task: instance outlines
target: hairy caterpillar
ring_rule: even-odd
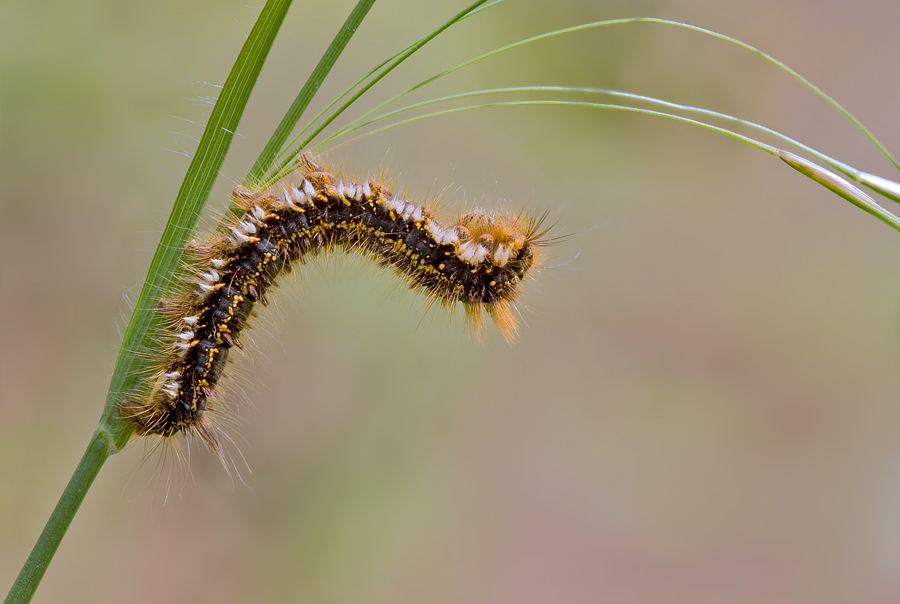
[[[220,429],[209,415],[209,406],[232,347],[240,346],[240,335],[257,302],[266,303],[266,293],[280,275],[318,253],[338,247],[368,255],[393,268],[413,287],[423,289],[432,300],[450,306],[462,302],[469,322],[477,331],[489,315],[510,342],[517,332],[515,301],[520,293],[523,278],[534,268],[546,231],[539,231],[540,219],[480,211],[466,212],[451,226],[442,226],[433,211],[394,196],[383,183],[371,180],[361,184],[343,181],[324,169],[306,152],[298,161],[303,177],[299,184],[283,182],[261,192],[237,186],[232,196],[243,212],[227,221],[224,229],[203,241],[192,241],[188,246],[192,278],[163,305],[172,326],[171,343],[151,393],[142,400],[123,400],[119,409],[138,435],[153,434],[168,437],[180,432],[197,435],[221,457]]]

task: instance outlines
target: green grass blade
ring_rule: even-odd
[[[215,181],[263,64],[292,0],[269,0],[261,12],[224,84],[178,194],[171,214],[151,263],[145,283],[127,328],[116,364],[102,421],[107,422],[116,436],[116,443],[123,446],[129,435],[127,427],[118,419],[117,406],[123,397],[140,389],[141,381],[146,379],[155,349],[154,335],[159,332],[160,320],[156,312],[160,296],[180,269],[184,247],[194,230],[200,214]]]
[[[896,230],[900,231],[900,219],[880,206],[875,200],[863,191],[845,179],[801,157],[786,151],[778,150],[776,156],[802,174],[817,182],[864,211],[884,222]]]
[[[285,142],[350,40],[355,33],[376,0],[360,0],[352,11],[300,91],[253,166],[245,181],[245,185],[254,186],[259,182],[262,176],[272,165]]]
[[[647,109],[623,105],[577,101],[539,99],[528,101],[504,101],[457,107],[415,116],[368,131],[361,135],[342,142],[338,147],[367,136],[398,126],[415,122],[423,119],[477,109],[493,107],[543,106],[564,106],[603,109],[622,111],[662,117],[696,126],[716,132],[750,145],[774,155],[776,151],[775,147],[754,139],[715,125],[678,115]],[[382,116],[357,125],[339,134],[344,135],[376,122],[388,115]],[[391,112],[391,116],[400,111]]]
[[[840,172],[852,180],[865,185],[893,201],[900,202],[900,185],[885,178],[863,172],[780,132],[760,124],[724,113],[704,108],[672,102],[649,96],[608,89],[584,87],[544,86],[519,86],[479,90],[443,96],[402,107],[347,127],[318,144],[317,149],[332,142],[339,137],[396,115],[431,105],[466,98],[497,94],[546,92],[557,93],[585,93],[611,96],[648,103],[688,113],[694,113],[748,127],[776,138],[812,156]]]
[[[607,26],[640,23],[658,24],[683,28],[729,42],[754,53],[783,70],[806,86],[837,109],[869,138],[886,157],[900,170],[900,165],[883,145],[867,128],[839,103],[800,74],[772,56],[751,45],[726,35],[707,29],[680,22],[657,18],[624,18],[588,23],[552,31],[515,42],[482,54],[449,68],[422,81],[382,103],[359,117],[329,139],[333,140],[352,130],[355,125],[401,98],[436,80],[475,63],[507,51],[540,41],[559,36]]]
[[[889,180],[879,176],[859,171],[853,179],[863,184],[882,195],[891,199],[896,202],[900,203],[900,185],[896,182]]]
[[[754,53],[781,69],[799,81],[839,111],[857,127],[882,153],[899,171],[900,165],[886,148],[867,128],[844,107],[833,98],[796,71],[781,61],[753,46],[737,39],[708,29],[680,22],[657,18],[641,18],[634,21],[662,24],[679,27],[707,35],[736,45]]]
[[[25,604],[31,600],[45,572],[85,495],[106,459],[113,451],[115,446],[108,433],[98,430],[92,438],[80,462],[44,528],[37,542],[5,600],[5,604]]]
[[[448,95],[420,102],[391,111],[361,122],[357,121],[319,143],[316,148],[322,147],[347,134],[396,115],[438,103],[465,98],[496,94],[542,92],[591,93],[642,101],[688,112],[693,112],[743,125],[764,132],[817,156],[824,160],[830,160],[836,163],[840,163],[797,141],[770,128],[726,114],[698,107],[675,103],[652,97],[613,90],[596,88],[549,86],[520,86],[492,89],[486,89]],[[440,111],[429,116],[440,115]]]
[[[527,101],[507,101],[457,107],[426,114],[418,115],[371,130],[359,136],[341,143],[342,145],[384,130],[423,119],[465,111],[490,107],[538,106],[568,106],[615,110],[662,117],[713,131],[752,146],[780,158],[803,174],[821,184],[896,230],[900,231],[900,219],[882,207],[866,193],[843,178],[805,159],[757,140],[716,125],[674,114],[631,106],[579,101],[553,100],[542,99]],[[363,128],[368,125],[410,109],[438,102],[437,98],[390,112],[355,126],[344,134]],[[874,179],[879,179],[881,187],[898,188],[896,183],[868,175]],[[458,98],[472,94],[465,93],[444,98]],[[778,132],[762,127],[767,132],[778,134]]]
[[[278,158],[285,156],[292,158],[304,147],[300,146],[289,156],[289,149],[295,146],[304,134],[317,122],[357,88],[362,85],[371,77],[384,67],[407,53],[411,54],[428,42],[433,36],[429,34],[420,38],[411,44],[384,60],[346,89],[307,123],[303,128],[283,149]],[[467,19],[482,11],[504,2],[506,0],[495,0],[489,3],[481,5],[474,9],[470,6],[465,15],[460,18],[457,22]],[[337,118],[338,113],[332,119]],[[276,180],[282,176],[276,176]],[[267,182],[272,180],[267,178]]]
[[[265,178],[263,183],[267,185],[277,181],[291,171],[294,158],[304,148],[324,129],[378,82],[409,57],[445,30],[473,13],[481,6],[485,4],[488,0],[478,0],[465,9],[409,47],[392,61],[334,112],[298,145],[289,152],[278,168]]]
[[[149,375],[151,359],[147,352],[154,350],[154,335],[158,332],[160,321],[155,311],[162,293],[179,269],[185,243],[195,227],[200,213],[216,178],[259,73],[292,0],[269,0],[247,38],[218,98],[196,152],[177,196],[175,204],[154,256],[134,312],[126,330],[114,370],[99,427],[7,597],[6,604],[23,604],[30,601],[84,497],[107,457],[125,445],[131,434],[130,428],[118,417],[118,403],[127,395],[140,390],[141,383]]]
[[[900,204],[900,184],[885,178],[864,172],[836,159],[775,130],[757,123],[719,112],[703,108],[676,103],[638,94],[602,89],[578,88],[569,88],[559,87],[563,90],[593,92],[627,98],[655,104],[687,112],[696,113],[743,125],[765,133],[781,140],[830,166],[856,182],[863,184],[882,195]]]

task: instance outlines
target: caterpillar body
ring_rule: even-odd
[[[261,192],[236,186],[232,197],[243,213],[227,220],[222,230],[205,240],[188,243],[191,277],[161,305],[171,324],[170,344],[150,394],[140,400],[123,400],[119,409],[138,435],[153,434],[168,438],[180,432],[198,436],[222,458],[221,431],[210,408],[231,348],[240,346],[241,334],[257,302],[266,304],[266,294],[280,275],[317,254],[338,247],[362,253],[395,270],[414,288],[423,289],[431,299],[446,306],[463,303],[469,323],[478,330],[490,315],[508,341],[514,339],[517,329],[515,302],[520,293],[523,279],[534,268],[544,241],[539,218],[471,210],[450,226],[443,226],[433,211],[393,195],[385,184],[372,180],[359,184],[342,180],[319,165],[313,156],[305,152],[298,161],[303,180],[298,183],[282,182]]]

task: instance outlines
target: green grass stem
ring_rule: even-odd
[[[397,115],[431,105],[466,98],[497,94],[540,93],[585,93],[612,96],[661,106],[688,113],[694,113],[741,125],[769,135],[802,151],[837,170],[852,180],[862,184],[896,202],[900,202],[900,184],[885,178],[864,172],[825,154],[803,143],[769,127],[724,113],[704,108],[672,102],[649,96],[608,89],[581,87],[547,86],[519,86],[479,90],[439,97],[416,103],[390,111],[364,121],[357,120],[321,142],[315,148],[323,147],[341,137]],[[429,113],[424,117],[432,117],[442,115],[444,111]],[[674,114],[660,112],[655,115],[674,118]],[[568,101],[552,101],[544,99],[533,103],[548,102],[558,102],[564,103]],[[609,105],[605,108],[614,108],[625,109],[626,106]],[[473,108],[490,106],[486,104],[468,107]],[[768,147],[766,151],[772,153],[775,147]],[[394,125],[408,123],[408,119]],[[521,101],[523,105],[531,101]],[[371,133],[385,129],[381,128]]]
[[[313,139],[379,81],[426,44],[450,27],[476,12],[488,0],[478,0],[425,36],[396,55],[394,59],[381,63],[382,68],[376,67],[337,99],[343,98],[353,89],[373,73],[377,73],[335,111],[299,144],[282,154],[286,157],[273,172],[264,179],[264,185],[269,185],[284,177],[293,170],[294,159]],[[500,3],[495,2],[488,6]],[[337,101],[328,106],[333,106]],[[315,119],[322,115],[321,113]]]
[[[834,107],[855,125],[880,151],[894,166],[900,169],[900,165],[878,139],[856,118],[838,102],[793,69],[758,48],[729,36],[707,29],[685,23],[665,19],[646,17],[617,19],[593,22],[556,30],[514,42],[484,53],[442,71],[418,83],[378,105],[351,122],[328,140],[333,140],[362,121],[403,97],[443,77],[468,66],[494,56],[526,45],[556,37],[608,26],[642,23],[657,24],[682,28],[734,44],[759,56],[790,75]]]
[[[278,159],[288,158],[293,159],[305,145],[309,143],[312,137],[298,145],[298,141],[328,112],[376,73],[389,64],[397,60],[395,64],[383,73],[379,73],[377,79],[383,78],[388,72],[446,28],[447,24],[439,30],[435,30],[422,37],[377,65],[345,90],[308,122],[300,132],[286,145],[278,156]],[[487,4],[481,4],[477,7],[471,6],[464,11],[461,17],[458,15],[452,19],[450,25],[459,22],[503,2],[505,0],[495,0]],[[270,178],[266,179],[266,184],[270,184],[284,176],[284,172],[275,172]],[[342,107],[328,118],[330,123],[334,121],[346,107]],[[283,165],[290,164],[286,161]],[[373,85],[377,80],[371,83]]]
[[[778,157],[806,176],[817,182],[900,232],[900,219],[877,203],[871,196],[838,175],[794,154],[725,128],[671,113],[624,105],[576,101],[539,99],[527,101],[506,101],[457,107],[415,116],[374,129],[340,144],[346,144],[364,137],[398,126],[424,119],[466,111],[491,107],[562,106],[602,109],[628,112],[661,117],[706,129],[729,137]],[[461,98],[494,92],[509,92],[523,89],[498,89],[465,93],[426,101],[395,110],[358,124],[348,130],[342,130],[342,136],[398,114],[444,100]],[[655,101],[668,106],[673,106],[735,121],[758,129],[805,149],[809,149],[817,155],[824,155],[771,129],[717,112],[660,101],[651,97],[640,97],[647,101]],[[886,179],[858,171],[837,161],[856,173],[860,179],[867,179],[867,185],[873,188],[878,187],[887,191],[889,197],[894,198],[900,191],[900,186]],[[629,97],[637,96],[613,91],[601,92]]]
[[[85,452],[22,569],[5,600],[6,604],[23,604],[29,602],[42,579],[52,558],[71,523],[86,494],[107,458],[117,449],[110,434],[104,430],[98,429],[94,434]]]
[[[258,185],[263,175],[272,165],[287,139],[348,43],[355,33],[373,5],[376,0],[360,0],[352,11],[313,71],[283,118],[248,174],[244,184],[251,187]]]
[[[215,181],[258,76],[292,0],[269,0],[247,38],[224,84],[178,194],[171,214],[151,263],[149,271],[131,319],[127,327],[112,376],[110,386],[98,428],[69,482],[5,600],[6,604],[24,604],[30,601],[85,495],[108,456],[124,447],[131,435],[131,429],[118,415],[118,404],[125,396],[138,392],[151,371],[160,319],[155,311],[163,292],[180,268],[185,244],[195,227],[201,210]]]
[[[101,423],[115,435],[116,445],[121,449],[131,435],[130,427],[118,417],[118,404],[127,396],[145,390],[145,382],[152,373],[158,352],[161,319],[156,311],[163,293],[182,268],[185,245],[194,232],[199,216],[217,177],[255,83],[292,0],[269,0],[246,40],[224,84],[176,198],[175,203],[151,263],[145,282],[126,330],[114,370]]]
[[[859,208],[882,221],[900,232],[900,218],[889,212],[882,207],[869,195],[842,177],[792,153],[782,150],[778,150],[775,155],[794,169],[822,185]]]

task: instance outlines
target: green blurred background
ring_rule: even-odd
[[[440,199],[451,210],[473,203],[545,209],[571,239],[559,245],[527,296],[527,325],[512,348],[491,328],[482,347],[465,334],[460,317],[421,313],[422,302],[362,261],[335,260],[286,283],[253,333],[258,350],[232,369],[255,409],[243,409],[239,443],[252,471],[233,483],[206,451],[194,449],[190,477],[168,488],[152,481],[155,458],[143,465],[140,445],[111,460],[90,491],[34,602],[450,602],[898,603],[898,346],[900,235],[768,156],[709,132],[648,117],[583,110],[536,108],[473,112],[419,122],[341,147],[328,161],[361,178],[385,167],[409,199]],[[0,593],[11,584],[97,423],[120,335],[209,107],[205,101],[223,81],[259,9],[236,2],[6,1],[0,7],[2,214],[0,218]],[[496,46],[559,27],[614,17],[661,16],[709,27],[757,45],[798,70],[846,105],[896,152],[900,151],[897,72],[899,11],[889,0],[544,2],[511,0],[448,32],[360,103],[358,112],[447,66]],[[416,98],[500,85],[609,86],[721,110],[769,125],[863,169],[895,177],[888,163],[838,114],[784,74],[745,51],[684,31],[648,25],[595,30],[534,46],[458,73]],[[296,0],[252,99],[210,205],[221,212],[232,182],[241,179],[354,2]],[[380,0],[323,90],[323,102],[374,65],[462,8],[466,3]]]

